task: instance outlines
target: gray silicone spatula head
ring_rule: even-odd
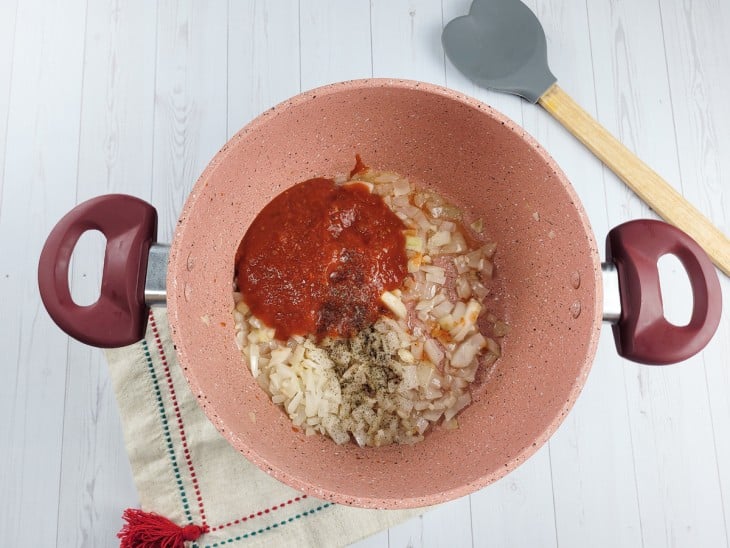
[[[548,67],[545,34],[537,18],[528,7],[518,0],[474,0],[468,15],[458,17],[447,24],[442,35],[442,43],[447,56],[460,71],[480,85],[496,90],[520,95],[534,104],[556,80]]]

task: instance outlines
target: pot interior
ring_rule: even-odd
[[[578,199],[561,171],[540,146],[519,127],[484,104],[436,86],[407,81],[373,80],[336,84],[308,92],[267,111],[237,134],[216,156],[196,184],[184,208],[171,251],[167,285],[169,314],[174,342],[186,376],[206,413],[230,443],[256,464],[279,479],[314,496],[364,507],[413,507],[429,505],[469,493],[503,476],[530,456],[553,433],[575,401],[593,360],[601,318],[600,266],[594,237]],[[304,179],[348,173],[358,152],[370,167],[395,171],[450,198],[473,218],[483,218],[486,234],[498,243],[494,280],[486,304],[512,328],[503,341],[503,357],[479,377],[472,404],[458,416],[458,430],[436,429],[417,445],[359,449],[354,443],[339,447],[326,438],[293,431],[290,420],[257,385],[234,342],[232,283],[235,254],[240,240],[258,211],[279,192]]]

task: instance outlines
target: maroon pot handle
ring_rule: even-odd
[[[607,259],[615,263],[618,273],[622,310],[620,319],[613,327],[614,338],[620,355],[637,362],[655,365],[661,365],[683,361],[702,350],[711,339],[719,324],[722,308],[722,295],[717,273],[708,256],[692,238],[680,230],[666,223],[653,220],[636,220],[617,226],[607,236]],[[660,287],[657,262],[664,254],[674,254],[684,266],[689,278],[694,300],[691,318],[687,326],[677,326],[665,320]]]
[[[113,194],[98,197],[80,204],[63,217],[53,229],[47,239],[40,256],[38,271],[38,279],[41,298],[49,314],[62,330],[78,340],[90,345],[105,348],[125,346],[143,338],[146,325],[147,311],[144,301],[144,286],[149,248],[156,237],[157,225],[157,212],[150,204],[129,195]],[[81,307],[72,301],[68,279],[69,266],[74,247],[83,232],[98,229],[107,239],[105,252],[100,296],[96,303]]]

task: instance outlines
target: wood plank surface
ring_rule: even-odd
[[[478,88],[446,59],[439,39],[444,23],[468,12],[470,0],[330,0],[234,1],[8,0],[0,3],[0,301],[0,373],[0,529],[4,543],[14,546],[115,546],[123,509],[138,504],[103,354],[68,338],[51,321],[37,296],[36,269],[41,246],[55,222],[80,201],[107,192],[124,192],[152,201],[160,215],[160,241],[170,241],[181,207],[202,169],[229,137],[262,111],[303,90],[351,78],[379,77],[416,79],[447,86],[486,102],[525,128],[554,157],[573,184],[602,248],[608,229],[629,219],[657,216],[543,109],[515,97]],[[594,365],[575,407],[550,441],[518,469],[489,487],[356,543],[358,548],[559,546],[564,547],[730,547],[730,322],[727,303],[718,333],[704,351],[679,366],[645,367],[617,358],[608,326],[602,332]],[[718,0],[700,2],[597,0],[575,3],[556,0],[526,0],[545,28],[551,68],[571,97],[728,235],[730,229],[730,111],[725,104],[730,82],[730,3]],[[103,241],[90,239],[74,257],[71,278],[75,297],[91,300],[98,291]],[[678,316],[689,313],[685,274],[674,262],[660,267],[664,293]],[[730,299],[730,280],[720,277],[725,299]]]
[[[65,394],[68,368],[68,339],[48,317],[39,299],[35,274],[42,243],[53,224],[75,204],[86,2],[77,1],[61,2],[18,2],[15,18],[14,46],[1,55],[13,54],[7,111],[0,118],[7,118],[4,169],[0,215],[0,254],[2,261],[0,280],[0,300],[3,304],[0,337],[3,382],[0,391],[0,439],[2,459],[0,482],[0,528],[5,543],[16,546],[51,546],[56,545],[62,466]]]
[[[108,0],[88,3],[86,23],[77,191],[77,202],[105,193],[125,193],[149,200],[151,195],[155,57],[149,53],[155,50],[157,12],[148,2],[123,3],[119,0]],[[119,417],[104,358],[98,351],[71,340],[69,345],[64,417],[63,446],[57,540],[58,546],[108,546],[116,543],[116,530],[105,525],[119,520],[119,506],[134,507],[138,502],[124,445]],[[103,257],[105,241],[101,236],[83,252],[80,243],[73,258],[71,282],[73,294],[83,302],[93,303],[101,285],[99,257]]]

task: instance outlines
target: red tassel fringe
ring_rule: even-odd
[[[120,548],[184,548],[184,542],[196,540],[209,529],[205,526],[189,525],[182,527],[164,517],[154,513],[148,513],[138,509],[126,509],[123,514],[123,519],[127,522],[117,535],[120,540]]]

